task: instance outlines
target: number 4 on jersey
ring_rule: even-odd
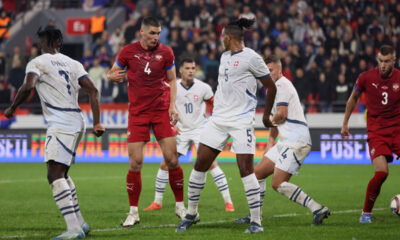
[[[149,63],[148,61],[145,67],[144,72],[148,74],[149,76],[151,72],[151,69],[149,67]]]

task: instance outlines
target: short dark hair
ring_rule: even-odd
[[[152,17],[146,17],[144,18],[143,18],[142,22],[142,26],[148,26],[157,27],[161,27],[161,24],[160,23],[156,18]]]
[[[280,65],[281,65],[281,63],[280,58],[276,55],[273,54],[266,56],[264,59],[265,64],[274,63]]]
[[[379,53],[381,53],[381,55],[385,56],[389,54],[393,54],[391,55],[395,56],[395,51],[393,47],[389,45],[382,45],[379,50]]]
[[[237,40],[242,40],[244,36],[244,29],[248,29],[249,28],[253,25],[255,21],[254,19],[241,18],[237,20],[229,23],[228,24],[224,29],[226,35],[227,34],[234,36],[234,38],[239,39]]]
[[[61,32],[59,29],[52,27],[46,27],[46,28],[42,30],[42,28],[40,27],[37,32],[38,37],[41,38],[46,38],[48,46],[55,47],[61,47],[61,46],[63,42],[63,37]],[[55,44],[59,44],[59,46],[54,46]]]
[[[181,68],[184,64],[185,63],[192,63],[196,61],[192,58],[183,58],[180,63]]]

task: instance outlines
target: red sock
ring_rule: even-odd
[[[363,212],[370,213],[372,212],[372,209],[377,198],[380,192],[382,184],[383,184],[388,174],[388,173],[382,171],[378,171],[377,173],[376,171],[374,176],[370,181],[367,188],[365,201],[364,205]]]
[[[174,169],[170,169],[168,170],[169,176],[169,181],[170,185],[175,197],[175,201],[178,202],[182,202],[183,200],[183,189],[184,185],[183,172],[181,167],[179,166],[178,168]]]
[[[141,177],[141,173],[139,170],[138,172],[128,171],[127,178],[126,178],[128,197],[129,195],[129,200],[130,206],[136,206],[137,208],[138,204],[142,186]]]

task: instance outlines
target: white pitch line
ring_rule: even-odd
[[[168,228],[176,228],[177,224],[163,224],[161,225],[156,226],[144,225],[138,225],[131,228],[116,227],[112,228],[93,229],[91,232],[105,232],[120,231],[124,231],[134,229],[145,229]],[[0,236],[0,239],[15,239],[44,236],[45,235],[37,234],[33,234],[31,235],[24,235],[4,236]],[[290,217],[310,215],[312,214],[308,213],[302,214],[296,213],[291,213],[287,214],[281,214],[277,215],[267,216],[264,218],[275,218]],[[209,225],[229,223],[234,223],[234,221],[232,220],[216,220],[218,221],[200,222],[196,224],[199,225]],[[344,214],[349,213],[360,212],[363,210],[359,209],[350,209],[348,210],[344,210],[332,211],[332,214]],[[387,208],[375,208],[374,211],[377,211],[388,210]]]

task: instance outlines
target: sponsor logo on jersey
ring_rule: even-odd
[[[381,88],[384,90],[388,90],[388,86],[382,86]]]
[[[378,84],[374,83],[371,84],[376,88],[378,88]]]
[[[398,83],[394,83],[393,86],[393,90],[394,92],[398,92],[400,87]]]
[[[162,55],[157,55],[159,54],[155,55],[155,59],[158,61],[161,61],[162,57]]]
[[[138,58],[140,61],[140,56],[138,55],[134,55],[134,57]]]

